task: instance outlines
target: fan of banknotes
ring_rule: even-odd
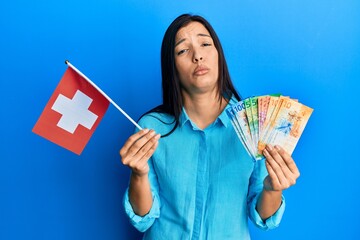
[[[296,145],[313,111],[313,109],[300,103],[295,99],[277,94],[261,96],[250,97],[238,102],[227,109],[227,113],[241,142],[242,142],[250,156],[255,160],[259,160],[263,158],[262,152],[267,144],[279,145],[285,149],[290,155],[294,150]]]

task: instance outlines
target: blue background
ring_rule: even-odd
[[[251,226],[252,239],[360,239],[359,176],[359,108],[358,103],[360,68],[360,1],[354,0],[308,0],[268,1],[264,0],[180,1],[159,0],[155,1],[106,0],[102,1],[47,1],[43,0],[23,1],[1,1],[0,8],[0,87],[1,91],[0,112],[1,137],[0,142],[0,239],[138,239],[142,236],[129,225],[122,208],[122,197],[128,182],[129,169],[121,164],[118,151],[134,129],[133,125],[111,106],[80,157],[34,134],[31,130],[66,69],[63,60],[67,59],[101,87],[106,93],[135,119],[161,101],[160,62],[160,46],[164,32],[173,19],[182,13],[190,12],[203,15],[213,25],[222,42],[233,81],[243,97],[278,92],[288,95],[315,109],[293,155],[302,174],[295,186],[283,192],[287,199],[287,208],[280,227],[274,231],[264,232]]]

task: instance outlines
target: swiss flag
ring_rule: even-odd
[[[46,106],[32,131],[37,134],[79,155],[80,155],[105,113],[109,105],[109,101],[97,90],[88,82],[76,72],[72,69],[69,66]]]

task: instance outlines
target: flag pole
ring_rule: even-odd
[[[111,103],[131,122],[140,130],[142,130],[142,129],[130,116],[115,103],[109,96],[105,93],[94,83],[81,72],[75,67],[67,60],[66,59],[65,64],[66,64],[70,67],[81,76],[88,82],[97,90]]]

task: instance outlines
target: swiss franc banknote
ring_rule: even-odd
[[[234,104],[226,110],[238,137],[251,157],[255,160],[259,160],[264,158],[262,152],[267,144],[278,145],[282,146],[289,154],[292,154],[313,111],[313,109],[303,104],[299,103],[297,99],[292,99],[287,96],[282,96],[278,95],[269,95],[246,98]]]

